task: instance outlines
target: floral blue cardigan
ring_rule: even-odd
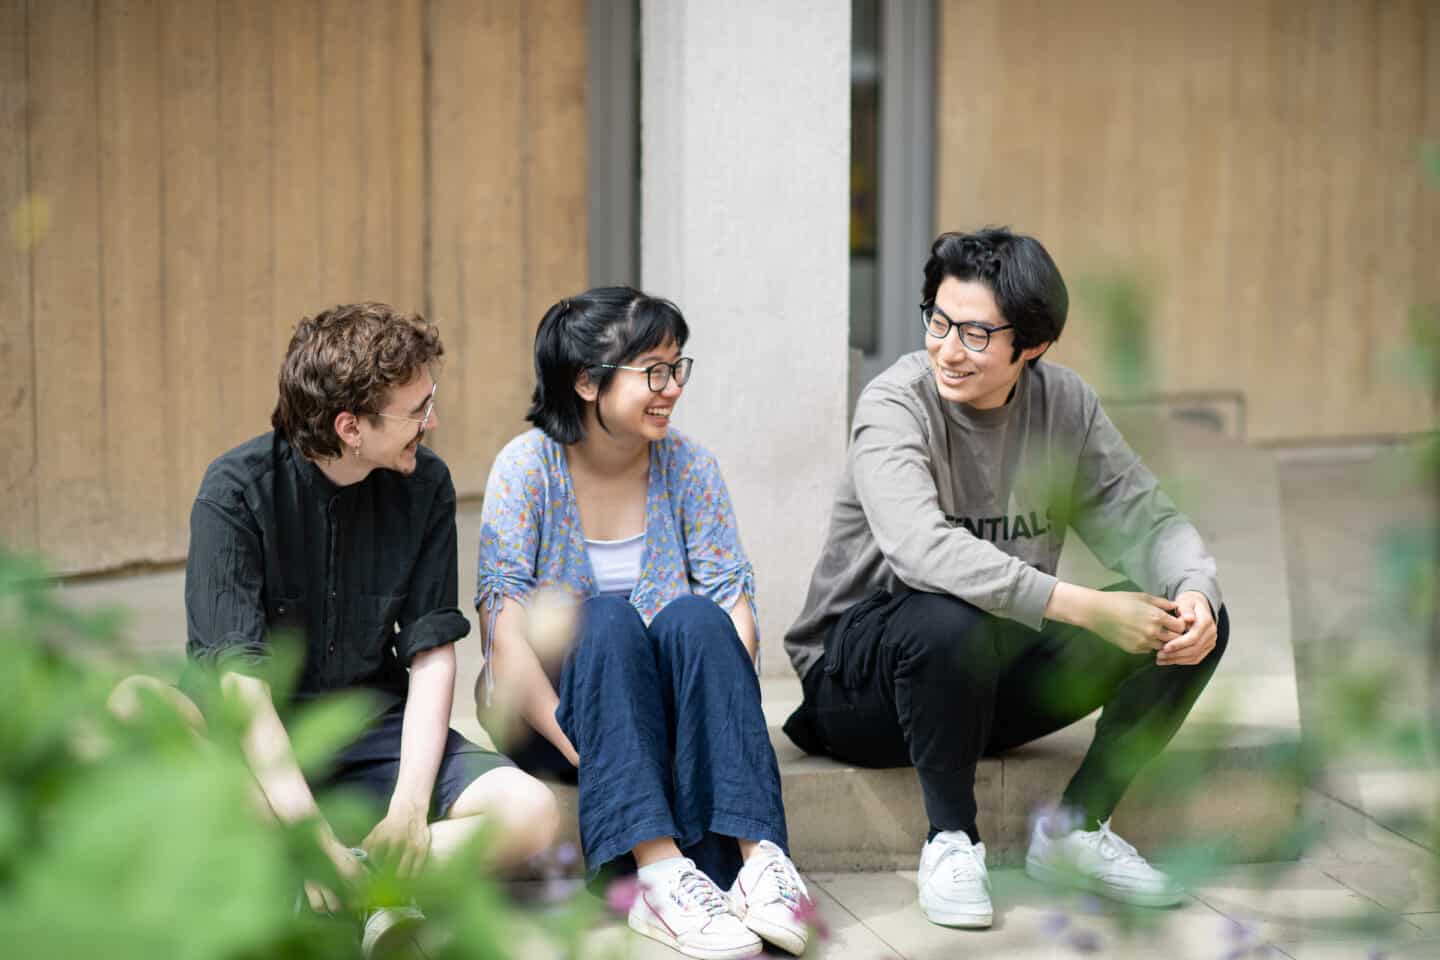
[[[485,618],[486,698],[494,688],[491,664],[494,622],[506,596],[523,603],[536,588],[560,588],[586,599],[597,594],[563,447],[535,428],[514,438],[500,452],[491,469],[484,498],[479,548],[476,607]],[[651,445],[646,508],[646,529],[640,577],[629,599],[647,624],[673,599],[691,593],[706,597],[728,612],[743,595],[754,613],[753,570],[741,544],[731,502],[715,457],[672,427],[666,439]]]

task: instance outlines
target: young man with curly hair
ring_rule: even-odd
[[[337,306],[298,323],[281,368],[272,430],[220,456],[207,470],[192,509],[185,589],[189,660],[218,674],[221,689],[253,711],[244,750],[265,802],[282,822],[317,821],[321,845],[344,877],[359,871],[357,855],[327,825],[293,756],[285,724],[292,709],[338,691],[364,691],[372,708],[366,730],[333,760],[324,785],[354,788],[371,796],[386,813],[358,845],[371,858],[392,858],[403,874],[456,850],[486,821],[496,824],[501,862],[526,858],[551,844],[558,817],[550,790],[499,755],[469,742],[449,726],[456,668],[455,643],[469,633],[469,622],[458,607],[456,499],[449,469],[421,440],[438,426],[435,368],[444,351],[435,326],[378,302]],[[304,656],[294,692],[278,704],[255,668],[273,656],[273,638],[286,631],[300,640]],[[410,913],[392,910],[372,913],[365,932],[367,948]],[[332,892],[315,885],[307,890],[316,909],[338,905]]]

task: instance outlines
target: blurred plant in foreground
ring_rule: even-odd
[[[299,905],[304,879],[346,889],[306,825],[282,827],[252,799],[254,784],[237,748],[245,717],[218,699],[205,700],[208,729],[203,739],[163,698],[141,693],[136,714],[123,724],[104,709],[108,693],[134,667],[116,641],[117,614],[80,614],[59,604],[40,563],[0,551],[0,648],[8,654],[0,685],[0,886],[0,953],[15,958],[106,956],[110,960],[358,957],[358,913],[320,916]],[[412,883],[378,870],[350,897],[355,904],[418,901],[442,938],[428,942],[427,957],[498,958],[524,955],[577,956],[596,907],[584,895],[526,910],[513,905],[501,884],[478,868],[478,848],[431,866]],[[341,699],[307,711],[290,722],[297,757],[308,774],[359,729],[363,712],[357,703]],[[319,798],[340,836],[363,836],[378,814],[345,796]],[[280,669],[266,680],[283,691],[297,662],[292,655]]]

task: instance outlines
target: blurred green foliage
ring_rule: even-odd
[[[7,652],[0,680],[0,925],[0,955],[17,960],[103,956],[112,960],[358,957],[359,906],[416,899],[446,938],[428,951],[431,957],[490,958],[531,955],[538,943],[549,956],[575,955],[595,908],[576,899],[549,905],[543,915],[514,906],[502,885],[477,866],[480,846],[429,868],[412,884],[378,871],[350,896],[357,909],[331,918],[299,905],[305,878],[346,889],[314,842],[312,825],[281,826],[264,812],[237,746],[246,718],[212,692],[200,695],[209,729],[203,740],[164,699],[144,692],[136,715],[122,724],[106,708],[106,698],[118,680],[135,668],[117,642],[117,614],[80,614],[60,604],[40,563],[0,551],[0,648]],[[300,714],[290,725],[299,759],[309,770],[359,730],[364,705],[342,699]],[[324,808],[341,837],[364,836],[378,812],[345,797],[324,797]],[[291,655],[265,678],[283,690],[296,665]]]

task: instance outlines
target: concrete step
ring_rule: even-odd
[[[1114,816],[1115,829],[1145,852],[1162,855],[1185,843],[1213,843],[1217,837],[1238,841],[1231,854],[1244,861],[1274,858],[1274,839],[1289,830],[1299,804],[1299,785],[1270,782],[1276,750],[1285,750],[1288,740],[1276,726],[1200,718],[1185,727],[1172,745],[1132,789]],[[918,781],[913,768],[868,769],[802,753],[783,733],[780,726],[801,699],[799,680],[774,676],[762,682],[764,710],[780,768],[792,853],[802,870],[828,872],[913,869],[928,828]],[[1025,747],[981,762],[977,774],[978,823],[992,863],[1012,866],[1024,860],[1028,818],[1037,806],[1055,801],[1082,758],[1094,729],[1093,717]],[[564,811],[565,839],[578,843],[576,788],[552,783]],[[451,722],[473,740],[490,742],[473,716],[456,715]],[[1183,779],[1194,786],[1179,796],[1166,787]]]

